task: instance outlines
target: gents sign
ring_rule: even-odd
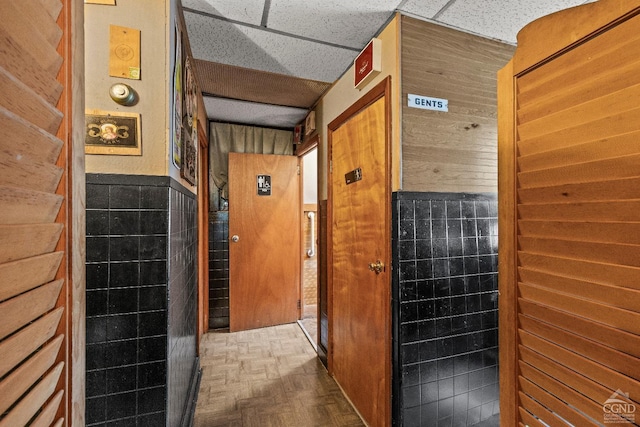
[[[408,106],[410,107],[431,110],[437,111],[448,112],[448,100],[444,99],[408,94]]]

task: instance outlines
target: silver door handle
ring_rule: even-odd
[[[307,250],[307,255],[310,259],[311,258],[315,256],[315,212],[308,212],[307,216],[310,220],[310,249]]]
[[[239,236],[237,235],[233,235],[231,239],[234,243],[237,243],[239,240]]]

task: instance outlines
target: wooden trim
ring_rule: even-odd
[[[80,0],[64,0],[62,9],[58,19],[58,25],[63,29],[63,38],[58,47],[58,52],[64,56],[64,62],[57,79],[65,88],[58,105],[65,117],[57,135],[65,144],[59,158],[59,166],[65,170],[57,193],[65,195],[65,202],[60,212],[59,219],[64,218],[66,228],[58,246],[66,251],[58,277],[67,279],[58,300],[58,307],[65,306],[65,314],[57,332],[65,334],[63,345],[64,349],[58,360],[64,363],[63,373],[58,383],[57,390],[64,389],[63,403],[59,408],[56,419],[63,419],[66,426],[85,426],[85,300],[86,296],[85,281],[85,170],[84,129],[85,112],[84,97],[84,3]]]
[[[518,372],[517,302],[517,263],[516,238],[517,233],[515,180],[516,174],[515,116],[515,80],[513,76],[513,61],[510,61],[498,74],[498,200],[500,248],[498,255],[499,261],[499,317],[500,401],[500,425],[518,425],[519,389],[517,380]]]
[[[197,352],[200,354],[200,345],[203,334],[208,332],[209,326],[209,217],[209,165],[208,142],[207,132],[199,121],[198,130],[198,140],[200,141],[199,160],[199,184],[197,199],[198,197],[198,281],[199,283],[198,290]]]
[[[323,309],[327,311],[327,319],[329,318],[328,313],[328,285],[327,281],[328,267],[327,261],[328,253],[328,237],[327,204],[327,200],[319,200],[318,203],[318,285],[317,293],[318,309],[317,335],[318,339],[317,346],[318,356],[326,368],[328,365],[328,341],[326,347],[322,340],[322,325]],[[320,189],[320,182],[318,179],[318,189]]]
[[[300,145],[296,147],[296,151],[295,152],[298,157],[302,157],[315,148],[317,148],[319,144],[319,134],[315,133],[313,137],[307,141]]]
[[[299,176],[298,180],[299,188],[299,205],[301,207],[299,214],[300,219],[298,224],[300,236],[299,243],[298,259],[300,267],[299,270],[298,305],[298,313],[297,315],[298,319],[302,319],[304,302],[304,264],[306,256],[305,243],[306,237],[304,231],[304,224],[306,221],[304,214],[304,170],[303,154],[295,152],[298,156],[298,166]]]
[[[514,75],[519,74],[544,61],[561,54],[573,46],[606,30],[635,15],[640,14],[640,0],[600,0],[600,1],[565,10],[546,16],[534,21],[523,28],[517,35],[518,45],[513,61]]]
[[[388,76],[348,108],[336,118],[328,124],[328,137],[344,123],[359,112],[385,95],[390,94],[391,88],[391,77]],[[329,149],[331,149],[331,144],[328,144]]]
[[[333,274],[332,267],[333,263],[332,236],[333,211],[332,206],[333,191],[331,183],[331,168],[333,132],[352,117],[381,98],[385,97],[385,118],[386,122],[385,137],[385,180],[387,188],[385,201],[387,208],[387,213],[385,223],[385,237],[388,244],[385,248],[385,264],[390,266],[391,254],[391,207],[392,177],[391,173],[392,147],[392,105],[391,76],[388,76],[328,124],[328,166],[327,175],[328,179],[327,216],[327,277],[329,337],[328,360],[328,372],[333,375],[333,306],[332,302],[333,294]],[[387,327],[384,334],[388,339],[388,344],[385,349],[385,373],[387,380],[384,394],[388,397],[385,411],[387,415],[382,425],[391,425],[392,412],[391,408],[392,400],[391,392],[392,380],[392,364],[391,303],[385,314],[385,323]],[[388,301],[391,302],[391,279],[388,285]]]

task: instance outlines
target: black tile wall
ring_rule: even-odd
[[[175,211],[169,208],[179,184],[167,177],[87,174],[87,241],[86,350],[87,362],[86,417],[88,426],[125,425],[166,425],[174,400],[183,404],[187,396],[169,387],[173,357],[181,346],[193,369],[195,355],[196,258],[195,201],[192,194],[189,202],[181,202],[186,209]],[[173,288],[188,289],[180,301],[184,307],[167,305]],[[176,215],[181,217],[180,224],[192,223],[188,230],[175,234],[170,222]],[[177,329],[185,338],[177,345],[168,324],[183,324]],[[174,277],[174,269],[182,272]],[[173,316],[179,317],[181,321],[174,321]]]
[[[169,426],[183,425],[184,419],[189,418],[191,414],[185,414],[185,410],[190,406],[191,395],[199,370],[196,352],[197,302],[197,281],[198,277],[197,252],[197,201],[192,193],[173,187],[170,189],[169,252],[169,299],[168,352],[167,356],[168,366],[168,396],[169,396],[167,420]],[[151,382],[159,373],[150,372],[148,377]]]
[[[471,426],[481,423],[498,426],[499,408],[497,302],[497,200],[494,194],[400,193],[393,194],[393,292],[394,424],[401,426]]]
[[[229,325],[229,263],[228,230],[229,224],[227,211],[211,212],[209,227],[209,312],[209,326],[214,329],[219,328],[227,328]]]

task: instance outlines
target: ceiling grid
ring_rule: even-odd
[[[323,92],[348,69],[355,57],[396,11],[427,21],[509,43],[516,44],[516,33],[526,24],[544,15],[592,1],[574,0],[416,0],[281,0],[181,0],[191,47],[197,64],[196,71],[202,87],[208,89],[205,103],[209,119],[283,128],[290,127],[303,120],[308,110]]]

